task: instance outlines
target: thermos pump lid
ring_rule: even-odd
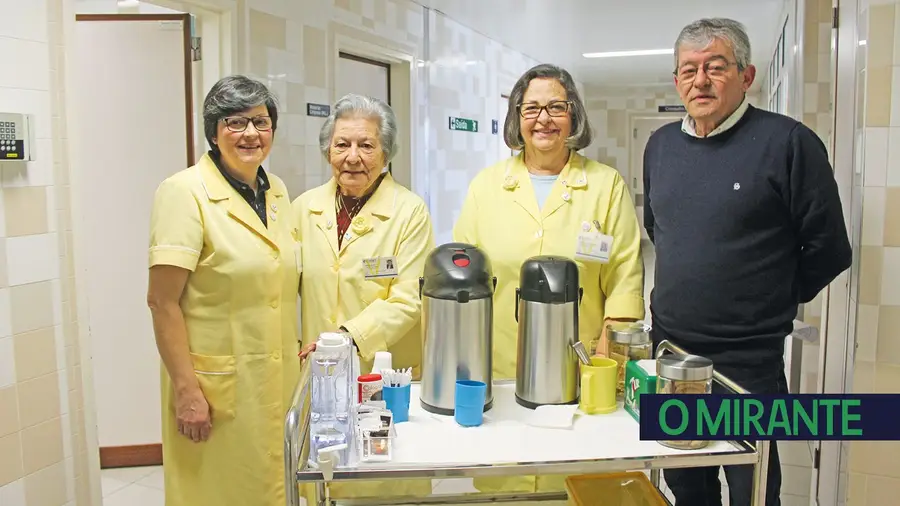
[[[520,282],[519,291],[521,300],[545,303],[560,303],[577,302],[579,298],[579,274],[577,264],[569,258],[557,256],[536,256],[528,259],[523,263],[520,272]]]
[[[490,261],[484,252],[474,245],[454,242],[441,245],[432,250],[427,258],[422,279],[420,280],[422,296],[438,299],[453,300],[460,302],[493,297],[494,283]]]

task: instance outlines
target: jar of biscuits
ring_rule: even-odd
[[[616,393],[618,401],[624,399],[626,362],[633,360],[643,360],[652,358],[652,346],[649,326],[641,322],[611,322],[607,325],[608,357],[616,361],[617,365],[617,382]]]
[[[712,361],[704,357],[694,355],[668,354],[657,359],[657,394],[711,394],[713,378],[713,365]],[[684,450],[691,450],[705,448],[710,441],[658,441],[662,445],[672,448]]]

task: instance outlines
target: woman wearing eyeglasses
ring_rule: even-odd
[[[284,182],[261,167],[271,149],[278,118],[275,96],[263,85],[244,76],[229,76],[215,84],[205,99],[203,114],[205,134],[211,148],[195,165],[171,176],[160,184],[153,204],[150,235],[148,304],[151,310],[157,345],[161,358],[162,427],[166,506],[218,506],[224,504],[267,506],[284,503],[283,466],[283,418],[299,376],[296,304],[301,268],[298,228]]]
[[[491,260],[497,282],[494,305],[493,350],[493,379],[512,379],[516,375],[517,323],[514,315],[521,264],[530,256],[555,255],[572,258],[578,265],[583,294],[579,317],[579,338],[589,349],[594,343],[597,355],[606,353],[604,325],[610,320],[635,321],[644,318],[643,285],[643,268],[640,250],[640,228],[632,200],[625,182],[617,170],[576,153],[590,144],[592,135],[585,108],[569,72],[546,63],[526,71],[511,90],[503,134],[507,146],[522,153],[484,169],[471,183],[462,210],[454,229],[454,240],[482,247]],[[476,480],[476,487],[483,491],[541,491],[562,489],[562,477],[549,477],[536,478]],[[579,237],[593,239],[599,231],[610,247],[608,260],[595,259],[590,255],[575,255]]]

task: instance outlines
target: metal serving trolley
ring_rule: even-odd
[[[664,469],[746,464],[754,466],[753,506],[764,506],[769,447],[768,441],[713,441],[706,448],[690,451],[670,449],[656,442],[639,440],[639,426],[622,408],[612,414],[579,417],[570,431],[530,426],[526,419],[532,412],[514,402],[514,382],[496,382],[494,392],[494,407],[486,413],[484,425],[474,429],[465,429],[455,424],[453,418],[431,414],[421,409],[418,402],[418,384],[413,384],[409,423],[397,424],[397,442],[392,461],[380,463],[362,463],[352,468],[336,468],[330,477],[307,465],[309,438],[309,382],[302,379],[295,389],[284,427],[284,441],[286,506],[301,506],[298,484],[315,483],[317,506],[328,506],[325,490],[327,481],[344,482],[378,480],[470,478],[548,475],[568,475],[649,470],[653,484],[659,489],[659,470]],[[423,497],[409,497],[340,499],[341,504],[352,505],[441,504],[485,503],[528,500],[535,501],[566,499],[566,493],[545,493],[490,495],[442,495]],[[724,375],[715,372],[714,381],[729,391],[739,394],[749,393]],[[657,348],[656,358],[667,352],[684,353],[682,349],[664,340]]]

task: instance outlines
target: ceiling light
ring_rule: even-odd
[[[670,55],[674,54],[674,48],[670,48],[668,49],[636,50],[628,51],[599,52],[595,53],[584,53],[582,57],[589,58],[598,58],[617,57],[638,56],[663,55]]]

